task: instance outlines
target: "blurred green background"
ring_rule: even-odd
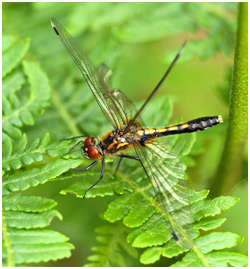
[[[61,23],[79,42],[96,65],[104,62],[114,71],[113,86],[119,88],[133,101],[140,102],[145,99],[161,78],[176,52],[185,39],[189,41],[179,61],[157,94],[171,96],[174,102],[172,121],[181,118],[185,121],[204,116],[222,115],[226,123],[203,133],[199,133],[192,154],[193,159],[188,170],[188,174],[192,181],[192,187],[197,190],[209,187],[209,181],[215,172],[219,161],[226,131],[231,74],[233,63],[235,36],[237,24],[237,3],[3,3],[3,34],[13,35],[20,39],[29,37],[31,41],[30,49],[26,57],[38,62],[49,78],[52,92],[51,105],[42,116],[36,117],[36,126],[24,127],[29,139],[33,140],[49,131],[52,142],[71,135],[72,131],[58,110],[55,98],[60,97],[81,133],[87,130],[92,135],[100,135],[111,128],[103,122],[103,117],[97,113],[101,126],[91,126],[91,113],[83,110],[83,103],[93,99],[79,71],[55,34],[50,24],[51,17],[57,18]],[[81,200],[69,195],[65,196],[60,195],[59,191],[71,183],[61,182],[50,182],[42,186],[28,190],[27,193],[50,197],[58,201],[58,209],[64,217],[63,223],[53,220],[52,227],[70,237],[72,242],[76,247],[71,258],[56,262],[49,262],[50,266],[78,266],[86,263],[86,257],[91,254],[90,247],[96,244],[94,228],[106,223],[99,216],[105,209],[110,198],[99,198],[92,200]],[[240,197],[240,203],[227,214],[228,220],[222,229],[238,233],[245,238],[245,243],[237,247],[237,251],[247,254],[247,152],[241,181],[237,186],[233,186],[230,195]],[[98,110],[97,105],[93,103],[94,110]],[[131,260],[131,266],[138,266]],[[163,261],[156,265],[165,265]]]

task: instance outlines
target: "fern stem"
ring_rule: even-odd
[[[201,261],[203,263],[204,267],[211,267],[211,266],[208,262],[208,261],[205,256],[202,252],[197,246],[197,245],[194,244],[192,248],[193,252],[195,252]]]
[[[2,230],[4,242],[7,252],[7,266],[10,267],[15,267],[15,263],[12,249],[11,248],[11,244],[9,239],[9,235],[7,229],[4,219],[4,215],[2,215]]]
[[[224,193],[228,193],[241,179],[242,165],[242,161],[244,152],[244,148],[246,143],[248,130],[248,52],[248,2],[243,3],[239,3],[238,14],[238,24],[233,72],[232,81],[232,87],[230,95],[229,112],[229,119],[227,133],[224,147],[221,160],[218,169],[217,173],[212,183],[211,194],[217,196]]]
[[[52,89],[51,94],[52,99],[59,112],[72,134],[75,136],[81,135],[81,133],[77,127],[74,123],[72,119],[62,103],[57,93]]]

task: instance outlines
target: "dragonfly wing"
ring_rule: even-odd
[[[114,107],[114,105],[119,114],[119,118],[123,120],[122,121],[123,125],[127,125],[130,119],[132,119],[135,114],[136,114],[137,110],[136,108],[130,99],[123,93],[118,89],[116,88],[106,92],[103,95],[105,99],[109,99],[110,97],[108,96],[111,96],[112,102],[112,104],[108,104]],[[98,66],[97,72],[98,70],[99,75],[103,80],[109,87],[110,88],[112,88],[112,85],[111,78],[113,74],[112,70],[105,64],[103,63]],[[140,126],[142,124],[142,120],[139,116],[138,121],[140,122]]]
[[[192,215],[190,209],[188,191],[186,187],[186,182],[182,165],[173,153],[172,147],[168,140],[168,137],[164,137],[143,146],[138,141],[134,145],[137,154],[141,161],[142,165],[154,188],[164,213],[164,214],[172,229],[172,235],[183,247],[190,247],[191,241],[187,232],[190,228],[193,221]]]
[[[113,74],[112,70],[106,65],[106,64],[102,63],[97,67],[97,70],[99,75],[108,86],[111,90],[112,88],[112,83],[111,78]]]
[[[112,94],[113,102],[117,108],[118,114],[119,112],[119,117],[123,119],[123,125],[127,125],[129,122],[133,117],[136,114],[137,110],[135,106],[129,98],[123,93],[118,89],[115,88],[107,94]],[[138,116],[137,121],[135,124],[140,126],[144,126],[144,124],[140,116]]]
[[[85,52],[77,42],[64,28],[57,20],[53,18],[51,22],[52,26],[59,37],[62,43],[73,59],[80,70],[85,79],[89,86],[98,104],[107,118],[114,127],[120,129],[124,124],[125,120],[122,116],[125,111],[121,111],[121,107],[117,106],[117,100],[112,91],[111,92],[107,84],[107,83],[111,74],[107,72],[107,68],[103,66],[98,70],[95,67]],[[124,94],[120,95],[120,99],[123,98],[127,99]]]

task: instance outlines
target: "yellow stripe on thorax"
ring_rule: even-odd
[[[120,143],[117,147],[117,149],[124,146],[128,145],[130,143],[125,143],[127,142],[123,143]]]

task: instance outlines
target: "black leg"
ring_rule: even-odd
[[[115,177],[121,163],[122,159],[123,158],[120,158],[117,166],[113,175]]]
[[[83,198],[85,198],[87,192],[91,189],[102,180],[104,172],[105,162],[105,158],[103,158],[102,161],[102,168],[100,177],[98,181],[94,183],[91,187],[86,190],[84,195]]]
[[[115,177],[120,165],[123,158],[127,158],[139,161],[141,160],[137,157],[128,155],[120,154],[121,155],[117,155],[115,156],[121,157],[116,168],[115,172],[114,173],[114,177]]]
[[[84,143],[84,141],[80,140],[82,141],[77,142],[68,152],[60,156],[63,157],[65,155],[69,154],[75,147],[81,143],[85,144]]]
[[[98,161],[96,161],[94,162],[87,167],[85,168],[70,168],[68,171],[72,170],[77,171],[84,171],[88,170],[94,166],[94,165],[98,163]]]
[[[58,141],[62,142],[61,141],[69,140],[82,137],[90,137],[87,135],[80,135],[82,136],[78,136],[65,139],[61,139]]]
[[[115,155],[122,158],[127,158],[139,161],[141,160],[137,157],[128,155],[121,154],[119,155]]]

